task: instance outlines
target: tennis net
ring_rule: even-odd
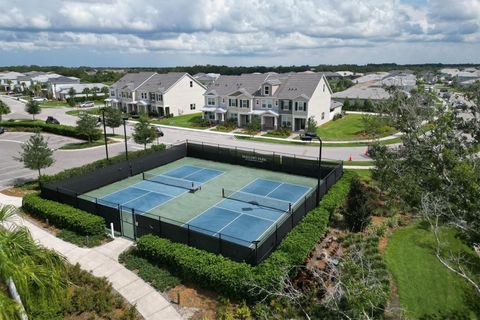
[[[260,206],[284,212],[287,212],[291,210],[291,204],[289,202],[257,195],[240,191],[233,191],[222,189],[222,197],[239,201],[247,203],[254,205]]]
[[[195,191],[199,189],[200,189],[201,185],[200,184],[193,181],[161,175],[157,175],[149,173],[142,173],[143,180],[145,180],[153,182],[181,188],[187,189],[191,191]]]

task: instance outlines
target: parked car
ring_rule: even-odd
[[[0,134],[3,134],[5,132],[5,128],[4,127],[0,127]]]
[[[60,124],[60,122],[55,118],[51,116],[48,116],[46,120],[46,123],[49,124]]]
[[[48,99],[43,97],[33,97],[32,100],[34,101],[41,102],[48,101]]]
[[[87,102],[80,103],[79,107],[82,108],[94,107],[95,106],[94,102],[90,101],[85,101]]]
[[[163,130],[162,132],[161,128],[155,126],[151,127],[154,129],[157,137],[163,137],[164,135]]]

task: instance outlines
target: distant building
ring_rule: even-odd
[[[83,92],[87,87],[91,91],[87,97],[100,96],[104,96],[109,94],[101,91],[105,87],[109,88],[105,84],[99,83],[82,83],[84,84],[76,83],[61,83],[57,84],[53,83],[55,84],[51,84],[51,91],[53,99],[61,100],[65,100],[69,98],[69,92],[72,88],[76,91],[75,97],[86,97],[87,95]]]
[[[235,121],[240,128],[249,124],[254,116],[259,116],[262,130],[271,130],[281,127],[288,127],[294,131],[305,130],[308,117],[314,117],[319,125],[330,120],[331,100],[331,90],[325,76],[321,73],[291,73],[283,74],[271,73],[260,74],[262,73],[244,74],[237,76],[221,76],[211,85],[207,89],[204,95],[205,99],[204,107],[202,109],[204,119],[219,123],[229,120]]]
[[[155,112],[160,116],[179,115],[199,112],[204,100],[203,95],[206,87],[187,73],[173,73],[160,74],[153,72],[140,72],[138,73],[128,73],[110,87],[110,91],[109,98],[105,99],[108,104],[125,112],[134,113],[150,113]]]
[[[206,74],[204,73],[198,73],[192,76],[195,79],[207,87],[213,83],[220,75],[221,74],[211,73]]]
[[[352,103],[356,98],[362,102],[366,100],[377,101],[388,99],[390,95],[384,88],[380,87],[358,87],[354,86],[347,89],[343,91],[334,93],[332,97],[334,100],[343,103],[348,98]]]

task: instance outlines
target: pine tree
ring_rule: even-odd
[[[348,195],[346,208],[344,214],[345,221],[349,229],[353,232],[357,232],[361,231],[369,224],[372,213],[371,209],[368,204],[368,192],[366,188],[362,183],[360,179],[354,178],[351,183],[350,191]]]

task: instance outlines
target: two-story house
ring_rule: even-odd
[[[133,113],[155,113],[161,116],[180,115],[198,112],[203,103],[204,99],[203,95],[206,89],[203,85],[187,73],[171,73],[161,74],[153,72],[140,72],[138,73],[128,73],[110,87],[110,97],[104,100],[110,105],[124,112]]]
[[[236,121],[239,127],[243,127],[249,123],[254,116],[260,117],[262,130],[271,130],[280,127],[289,127],[294,131],[305,130],[308,117],[314,117],[316,121],[320,125],[330,120],[331,96],[332,92],[325,77],[322,73],[291,73],[285,74],[267,73],[265,74],[244,74],[237,76],[221,76],[211,85],[207,89],[205,93],[205,105],[202,109],[204,119],[220,123],[229,120]]]

